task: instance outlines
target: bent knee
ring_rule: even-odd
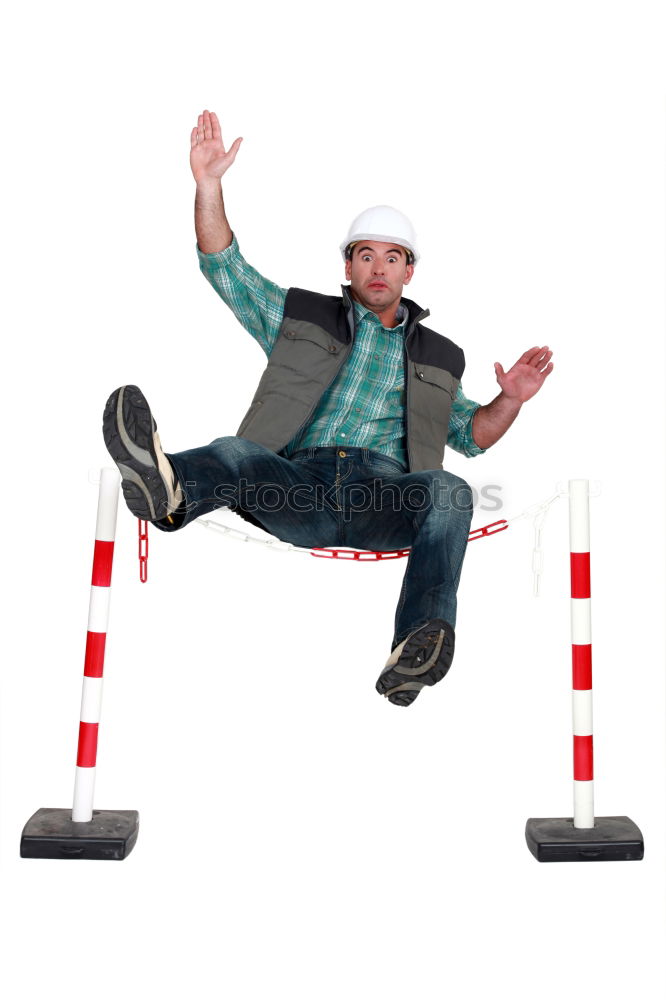
[[[211,442],[209,447],[213,448],[220,453],[226,455],[231,456],[235,459],[240,459],[247,456],[254,455],[265,450],[262,446],[256,444],[246,439],[230,435],[216,438]]]
[[[448,487],[451,504],[453,510],[463,511],[471,514],[474,504],[473,491],[471,486],[462,478],[442,470],[447,477]]]
[[[446,513],[461,512],[470,515],[474,505],[472,488],[465,480],[443,469],[426,471],[419,474],[420,483],[414,485],[412,492],[421,492],[423,505]]]

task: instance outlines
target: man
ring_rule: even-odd
[[[359,215],[342,245],[347,282],[341,297],[279,287],[258,274],[243,258],[225,214],[220,179],[235,160],[242,139],[225,150],[217,116],[204,110],[191,134],[191,166],[196,182],[195,221],[200,265],[205,276],[270,358],[254,399],[235,436],[218,438],[206,446],[167,456],[163,451],[148,404],[137,386],[122,386],[109,398],[104,417],[105,442],[122,475],[125,499],[132,513],[168,532],[224,504],[284,540],[310,548],[338,545],[385,550],[412,547],[396,613],[392,652],[375,686],[392,704],[410,705],[424,686],[432,686],[446,674],[453,657],[457,590],[472,514],[471,490],[466,482],[441,469],[445,443],[468,456],[479,454],[497,441],[515,419],[523,403],[537,392],[552,369],[548,347],[528,350],[508,372],[495,365],[500,394],[486,407],[465,398],[460,385],[465,360],[461,348],[421,323],[429,314],[401,294],[412,279],[419,255],[410,221],[394,209],[379,205]]]

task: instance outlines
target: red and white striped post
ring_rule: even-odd
[[[581,829],[594,828],[593,753],[592,696],[591,592],[590,553],[589,480],[569,480],[570,573],[571,577],[571,626],[573,705],[574,827]]]
[[[81,708],[72,818],[73,822],[88,822],[92,820],[98,734],[101,711],[104,659],[110,600],[110,591],[118,505],[119,475],[115,469],[103,468],[101,472],[95,537]]]
[[[571,627],[573,696],[574,818],[528,819],[525,832],[528,847],[538,861],[562,861],[639,860],[643,858],[644,848],[642,833],[628,816],[607,816],[595,818],[593,780],[592,673],[590,548],[589,480],[575,479],[568,483],[569,506],[571,603]]]
[[[119,475],[117,469],[103,468],[100,475],[98,503],[80,719],[73,809],[40,808],[28,821],[23,830],[21,841],[21,858],[77,858],[122,860],[132,851],[138,835],[139,815],[136,810],[93,810],[98,733],[101,710],[103,673],[119,490]]]

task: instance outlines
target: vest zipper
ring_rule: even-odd
[[[409,432],[408,421],[410,401],[410,386],[411,382],[410,375],[409,359],[407,347],[408,341],[420,320],[426,318],[431,312],[427,309],[420,312],[411,323],[405,334],[403,363],[404,367],[405,391],[404,423],[405,431],[405,439],[408,462],[408,471],[411,471],[412,465],[412,461],[409,438]]]
[[[335,380],[339,374],[341,369],[353,347],[356,325],[353,301],[346,290],[346,286],[341,286],[343,294],[342,296],[344,304],[349,307],[348,312],[351,308],[351,320],[352,324],[349,330],[350,335],[350,339],[348,344],[342,346],[347,349],[347,353],[338,366],[337,370],[323,389],[319,397],[312,406],[304,420],[290,440],[294,441],[308,423],[312,415],[325,393]],[[283,447],[285,447],[291,442],[287,442]]]

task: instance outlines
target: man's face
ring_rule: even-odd
[[[367,308],[378,313],[389,308],[400,300],[403,286],[409,283],[415,267],[407,262],[407,251],[396,244],[362,240],[353,247],[351,259],[345,262],[345,276],[350,283],[355,298]]]

